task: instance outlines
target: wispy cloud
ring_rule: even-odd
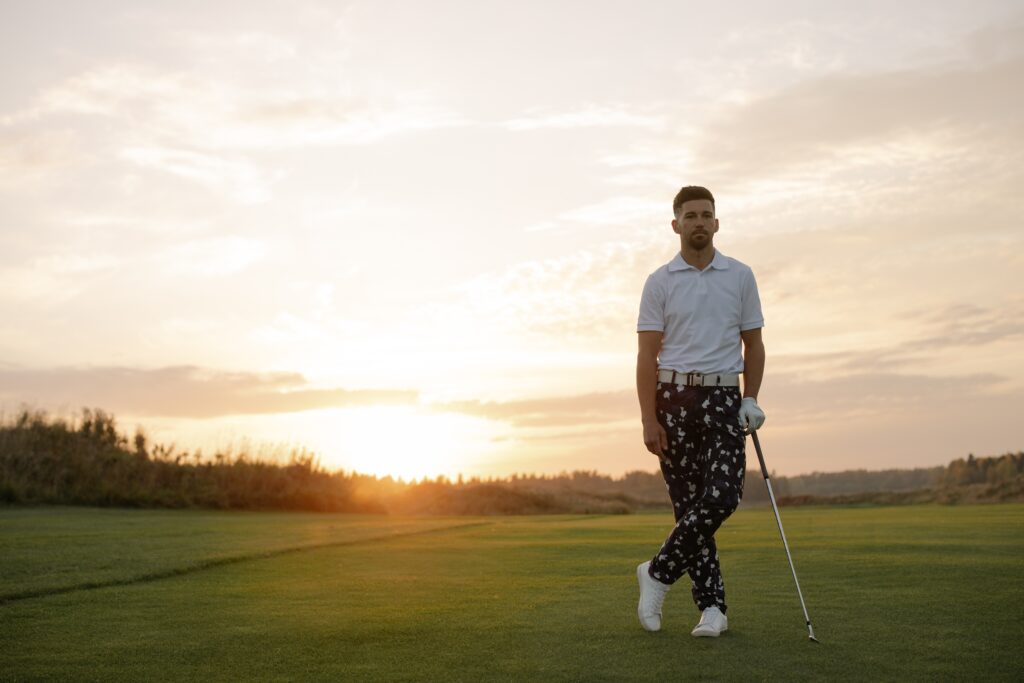
[[[27,107],[0,116],[0,124],[7,125],[40,119],[46,116],[60,114],[75,114],[113,117],[157,109],[160,103],[170,104],[200,95],[202,90],[201,82],[185,73],[175,71],[171,72],[129,63],[118,63],[91,68],[43,88]]]
[[[542,231],[560,228],[574,228],[582,230],[592,230],[594,226],[612,226],[622,228],[633,226],[645,226],[660,222],[664,224],[671,219],[671,198],[656,201],[642,196],[632,195],[611,196],[594,204],[586,205],[563,211],[549,220],[527,227],[526,231]]]
[[[518,427],[573,427],[632,418],[638,409],[635,396],[625,391],[583,394],[581,395],[501,402],[461,401],[429,404],[432,410],[444,412],[450,411],[485,417],[489,419],[506,421]]]
[[[851,69],[843,50],[866,49],[865,34],[846,36],[849,27],[793,23],[740,27],[726,37],[737,44],[765,45],[756,52],[776,67],[724,57],[688,58],[678,68],[694,71],[694,86],[705,103],[702,120],[676,110],[662,133],[648,135],[641,131],[628,146],[602,156],[601,160],[611,171],[608,181],[616,185],[647,188],[693,178],[711,187],[738,213],[770,212],[772,227],[787,224],[795,201],[818,204],[817,226],[837,225],[849,211],[863,211],[865,193],[887,204],[918,193],[934,201],[949,199],[957,184],[969,177],[988,202],[1005,203],[1009,188],[1021,185],[1024,162],[1024,124],[1018,112],[1024,109],[1024,96],[1017,84],[1024,76],[1024,22],[1018,20],[983,29],[943,44],[942,49],[891,62],[880,57],[868,68]],[[725,83],[751,83],[742,96],[729,96]],[[778,229],[763,226],[768,222],[761,218],[749,222],[755,230]],[[790,54],[807,64],[785,66]],[[846,46],[833,50],[829,36]],[[716,75],[710,82],[701,81],[702,72]]]
[[[952,303],[942,307],[921,312],[910,311],[903,314],[912,325],[899,341],[887,345],[856,349],[838,353],[786,356],[780,359],[785,368],[820,372],[824,370],[831,376],[863,371],[865,367],[877,371],[908,371],[914,368],[926,367],[929,363],[947,356],[951,351],[968,350],[976,357],[982,357],[999,344],[1016,342],[1024,337],[1024,300],[1012,297],[999,304]],[[1012,378],[1006,374],[990,374],[993,379],[997,378],[1002,382]]]
[[[714,166],[721,175],[761,176],[825,161],[846,168],[889,160],[897,164],[908,161],[920,162],[923,156],[944,161],[979,144],[998,146],[1020,140],[1024,127],[1018,114],[1024,105],[1024,96],[1016,85],[1024,78],[1024,58],[1020,56],[991,63],[963,65],[943,64],[898,71],[857,75],[837,74],[799,83],[776,93],[723,111],[708,127],[697,149],[698,163]]]
[[[209,33],[190,30],[175,33],[170,42],[194,54],[199,54],[223,62],[262,65],[291,61],[301,57],[302,47],[296,40],[286,36],[262,30],[225,31],[216,33]]]
[[[941,309],[923,312],[918,316],[929,328],[925,336],[914,343],[915,348],[934,349],[961,347],[977,348],[997,341],[1015,340],[1024,336],[1024,297],[1011,295],[1000,306],[971,303],[953,303]]]
[[[265,89],[242,81],[225,84],[196,73],[168,71],[149,66],[115,65],[96,68],[45,90],[33,107],[10,116],[14,120],[60,113],[92,114],[140,121],[152,137],[174,143],[210,150],[226,149],[245,150],[326,144],[366,144],[404,131],[423,130],[465,123],[464,118],[449,108],[432,102],[427,92],[406,91],[388,96],[354,93],[346,89],[334,93],[326,92]]]
[[[547,339],[551,336],[585,337],[594,342],[604,335],[616,333],[635,324],[637,298],[652,263],[657,265],[658,253],[665,254],[664,260],[671,258],[673,244],[652,247],[649,242],[612,242],[582,250],[570,256],[523,262],[497,272],[484,274],[454,287],[446,301],[430,305],[417,312],[416,318],[434,326],[441,325],[447,329],[482,328],[495,335],[511,335],[515,340],[537,334]]]
[[[398,135],[471,124],[462,114],[439,102],[426,90],[407,90],[395,93],[354,92],[349,86],[331,90],[306,83],[297,87],[271,86],[245,80],[225,81],[195,70],[169,69],[142,63],[114,63],[94,67],[46,87],[26,106],[0,115],[0,145],[9,148],[0,163],[0,179],[73,162],[117,160],[184,178],[245,203],[267,201],[274,185],[287,174],[280,167],[266,164],[259,154],[314,147],[366,145]]]
[[[74,131],[65,127],[40,130],[25,126],[0,126],[0,185],[7,187],[16,187],[32,182],[48,172],[71,167],[83,161],[85,156],[85,149],[79,135]]]
[[[69,251],[57,251],[22,264],[0,266],[0,303],[9,302],[15,305],[31,305],[46,308],[58,306],[75,298],[82,290],[85,285],[84,281],[92,275],[99,275],[115,270],[123,261],[115,255],[100,253],[77,253]]]
[[[231,160],[225,156],[180,149],[160,147],[127,147],[121,151],[121,158],[142,167],[155,169],[195,181],[215,192],[224,192],[244,203],[259,203],[270,199],[272,182],[282,177],[282,173],[274,171],[269,172],[249,161]]]
[[[546,109],[533,109],[521,117],[507,120],[501,124],[510,130],[523,131],[552,128],[558,129],[602,127],[635,127],[659,130],[667,124],[667,115],[624,105],[605,105],[592,104],[568,111],[553,111]]]
[[[107,410],[135,415],[192,418],[211,418],[230,415],[284,413],[331,407],[416,403],[416,391],[360,389],[313,388],[301,374],[284,372],[268,373],[234,372],[190,366],[170,366],[153,369],[122,367],[66,367],[39,369],[0,368],[0,393],[6,400],[47,405],[96,406]]]
[[[268,252],[268,246],[263,241],[236,235],[206,237],[172,245],[151,258],[154,264],[169,276],[204,277],[215,277],[234,274],[242,271],[263,259]]]
[[[887,415],[895,417],[919,412],[924,396],[936,413],[954,419],[959,406],[965,402],[998,395],[1007,387],[1007,377],[991,373],[945,376],[876,371],[871,364],[863,364],[858,372],[815,379],[800,378],[784,373],[773,374],[765,388],[763,402],[784,416],[783,421],[794,425],[807,418],[827,418],[831,423],[858,417]]]
[[[309,146],[318,144],[341,145],[360,145],[372,143],[398,134],[470,125],[470,121],[452,109],[431,101],[426,93],[407,92],[389,101],[376,102],[360,99],[345,99],[267,96],[243,108],[220,130],[221,136],[205,136],[207,145],[254,149]]]

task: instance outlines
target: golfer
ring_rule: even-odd
[[[765,352],[761,337],[763,320],[755,277],[748,266],[717,251],[712,243],[719,228],[712,192],[701,186],[684,186],[674,198],[672,228],[680,238],[681,252],[647,278],[642,294],[638,322],[637,386],[645,447],[657,456],[674,509],[675,526],[654,558],[637,566],[640,595],[638,614],[642,627],[650,631],[660,631],[663,601],[670,587],[686,574],[690,577],[692,597],[702,615],[691,635],[716,637],[727,629],[725,591],[714,534],[737,507],[742,495],[745,465],[745,434],[759,428],[766,418],[756,401],[764,370]],[[739,374],[744,376],[741,397]]]

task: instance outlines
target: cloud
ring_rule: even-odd
[[[223,155],[217,155],[189,150],[155,146],[137,147],[123,148],[120,153],[121,158],[141,167],[155,169],[194,181],[220,194],[227,194],[242,203],[258,203],[270,200],[272,183],[283,177],[283,173],[276,171],[263,171],[260,166],[245,160],[232,160]]]
[[[681,178],[697,176],[732,207],[762,211],[777,226],[793,218],[792,203],[813,201],[819,208],[818,225],[837,222],[853,211],[864,212],[864,197],[870,193],[874,200],[899,203],[907,194],[921,193],[933,201],[944,199],[970,178],[975,200],[1004,206],[1022,182],[1024,126],[1024,91],[1016,85],[1024,79],[1024,23],[1018,20],[980,30],[957,41],[945,40],[928,61],[901,55],[899,62],[861,54],[871,47],[865,36],[892,29],[878,25],[869,32],[851,34],[848,25],[821,26],[807,22],[740,27],[732,39],[749,47],[748,34],[754,32],[759,62],[713,56],[685,59],[681,71],[716,74],[706,83],[695,83],[703,106],[697,113],[675,109],[663,132],[637,137],[629,146],[603,155],[601,160],[610,170],[608,183],[631,187],[672,186]],[[857,52],[857,70],[848,65],[835,44],[846,45],[851,56]],[[730,92],[724,83],[741,83],[742,96]],[[812,68],[806,70],[807,44],[812,46]],[[893,63],[917,65],[894,69]]]
[[[122,259],[106,253],[58,251],[35,259],[23,265],[0,266],[0,303],[9,301],[17,305],[29,304],[47,306],[55,306],[72,300],[82,292],[89,276],[111,272],[124,263]]]
[[[0,182],[8,188],[35,179],[48,172],[71,167],[85,159],[83,143],[74,131],[63,127],[43,130],[34,129],[24,126],[16,126],[6,127],[0,126]]]
[[[653,200],[646,197],[631,195],[621,195],[610,197],[599,202],[563,211],[554,217],[528,227],[526,231],[548,231],[567,228],[592,229],[596,226],[609,226],[620,227],[651,224],[660,221],[665,224],[671,219],[670,200]]]
[[[512,131],[524,131],[555,128],[560,129],[603,127],[637,127],[658,130],[666,126],[667,118],[664,114],[657,114],[624,105],[603,105],[589,104],[573,110],[563,111],[552,111],[544,109],[533,109],[525,116],[504,121],[501,125]]]
[[[161,104],[185,100],[199,95],[202,89],[201,82],[182,72],[168,72],[133,64],[123,63],[100,66],[86,70],[43,89],[28,107],[0,117],[0,124],[5,125],[37,120],[54,114],[75,114],[93,116],[125,116],[144,108],[148,110],[158,108]]]
[[[210,33],[188,32],[176,34],[176,41],[185,50],[206,55],[221,62],[237,63],[241,61],[264,65],[293,60],[300,55],[301,47],[294,41],[283,36],[268,32],[248,30],[238,32]]]
[[[111,118],[132,124],[125,137],[139,140],[135,154],[143,154],[149,149],[179,150],[180,154],[229,150],[246,151],[300,147],[318,144],[365,144],[407,131],[425,130],[468,124],[462,115],[434,101],[425,90],[386,94],[359,94],[346,87],[335,92],[259,86],[240,80],[226,82],[192,71],[167,71],[152,66],[126,63],[98,66],[44,89],[30,106],[0,118],[0,124],[11,124],[70,114]]]
[[[949,407],[992,395],[1007,386],[1007,377],[991,373],[978,373],[956,376],[938,376],[893,372],[877,372],[869,365],[870,370],[839,376],[832,376],[813,379],[797,377],[791,374],[775,373],[766,384],[761,399],[792,421],[810,418],[826,418],[834,422],[857,417],[886,415],[890,416],[917,411],[923,403],[942,407],[942,413],[950,413]]]
[[[151,369],[116,367],[25,369],[10,367],[0,369],[0,393],[6,400],[53,405],[95,406],[106,410],[140,416],[160,416],[184,418],[212,418],[230,415],[284,413],[331,407],[404,404],[416,403],[416,391],[363,389],[311,388],[301,374],[284,372],[264,373],[220,371],[185,365]]]
[[[432,410],[440,412],[456,412],[508,422],[516,427],[570,427],[583,424],[603,423],[632,417],[637,410],[635,396],[629,391],[618,391],[578,395],[500,402],[462,401],[429,404]]]
[[[999,341],[1015,339],[1024,336],[1024,297],[1013,297],[998,306],[987,306],[974,303],[952,303],[942,309],[920,314],[919,318],[931,328],[924,337],[914,342],[913,346],[927,349],[948,348],[969,346],[973,348]]]
[[[576,222],[586,226],[598,224],[623,226],[641,224],[648,224],[661,218],[663,223],[667,224],[671,217],[670,202],[661,200],[656,201],[645,197],[629,196],[614,196],[595,204],[580,207],[566,211],[559,216],[561,220]]]
[[[218,130],[218,136],[203,136],[205,144],[214,147],[231,147],[245,149],[269,149],[318,145],[361,145],[373,143],[399,134],[471,125],[471,121],[453,110],[431,101],[425,93],[407,92],[382,101],[361,99],[323,98],[266,95],[243,107]]]
[[[1024,15],[1018,13],[1016,18],[1003,23],[985,26],[972,32],[966,39],[964,45],[967,56],[984,61],[993,62],[1020,56],[1024,45]]]
[[[268,245],[263,241],[236,235],[225,235],[198,239],[170,246],[153,258],[155,265],[170,276],[203,277],[215,277],[235,274],[262,260],[268,252]]]
[[[926,368],[930,361],[951,357],[951,352],[970,351],[969,357],[984,362],[990,350],[1004,343],[1014,343],[1024,336],[1024,298],[1012,297],[985,305],[975,303],[947,302],[937,307],[925,306],[919,311],[903,311],[897,313],[907,325],[900,335],[891,335],[892,343],[881,345],[862,345],[839,351],[794,353],[771,355],[772,366],[798,376],[819,375],[829,379],[862,372],[865,367],[875,372],[912,373],[914,368]],[[1010,377],[983,372],[989,380],[1005,381]],[[920,385],[919,391],[923,396],[930,390],[924,385]],[[1004,358],[1004,365],[1015,362],[1014,358]]]
[[[267,162],[264,155],[313,147],[366,145],[404,134],[473,124],[462,115],[424,90],[382,91],[342,84],[327,87],[317,82],[278,83],[238,78],[224,79],[201,69],[165,69],[154,65],[134,63],[100,64],[42,89],[26,106],[0,115],[0,179],[17,181],[56,169],[107,165],[103,172],[123,178],[125,164],[174,175],[246,204],[268,201],[276,184],[286,176],[291,166]],[[284,49],[275,58],[296,60]]]
[[[1005,142],[1018,149],[1024,126],[1019,113],[1024,107],[1024,92],[1017,86],[1024,78],[1024,57],[1020,56],[983,64],[937,65],[883,73],[831,75],[800,83],[741,105],[723,108],[704,132],[696,148],[698,164],[724,177],[762,177],[826,162],[845,167],[910,162],[918,163],[928,157],[946,162],[980,144],[997,147]]]
[[[970,452],[992,455],[1019,448],[1020,439],[1014,432],[1015,408],[1023,398],[1019,387],[1014,388],[1009,377],[993,373],[930,375],[916,373],[867,371],[840,377],[800,378],[777,372],[768,377],[759,399],[768,416],[762,440],[772,439],[768,465],[789,474],[834,470],[842,466],[874,469],[894,466],[907,467],[940,464]]]
[[[484,328],[491,334],[520,339],[524,336],[555,337],[581,337],[592,343],[608,335],[634,329],[639,296],[646,275],[657,266],[662,254],[664,263],[671,258],[672,243],[652,247],[647,243],[608,242],[564,257],[522,262],[497,272],[484,274],[454,287],[444,301],[426,306],[416,312],[415,319],[434,328],[461,329]]]

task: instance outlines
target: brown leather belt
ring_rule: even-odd
[[[658,369],[658,382],[673,383],[685,386],[698,386],[707,387],[714,386],[739,387],[739,373],[731,373],[706,374],[698,373],[684,373],[673,370]]]

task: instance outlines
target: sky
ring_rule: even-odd
[[[615,476],[659,467],[643,445],[635,383],[638,301],[645,277],[679,252],[670,203],[681,185],[700,184],[712,189],[721,226],[715,248],[753,268],[760,289],[768,364],[758,401],[768,417],[760,433],[769,468],[780,474],[940,465],[968,454],[995,455],[1024,447],[1017,420],[1024,400],[1024,198],[1024,9],[1011,1],[877,2],[392,2],[7,2],[0,9],[0,408],[9,416],[24,406],[76,420],[86,407],[114,414],[120,430],[188,451],[269,454],[303,447],[328,468],[408,478],[592,470]]]

